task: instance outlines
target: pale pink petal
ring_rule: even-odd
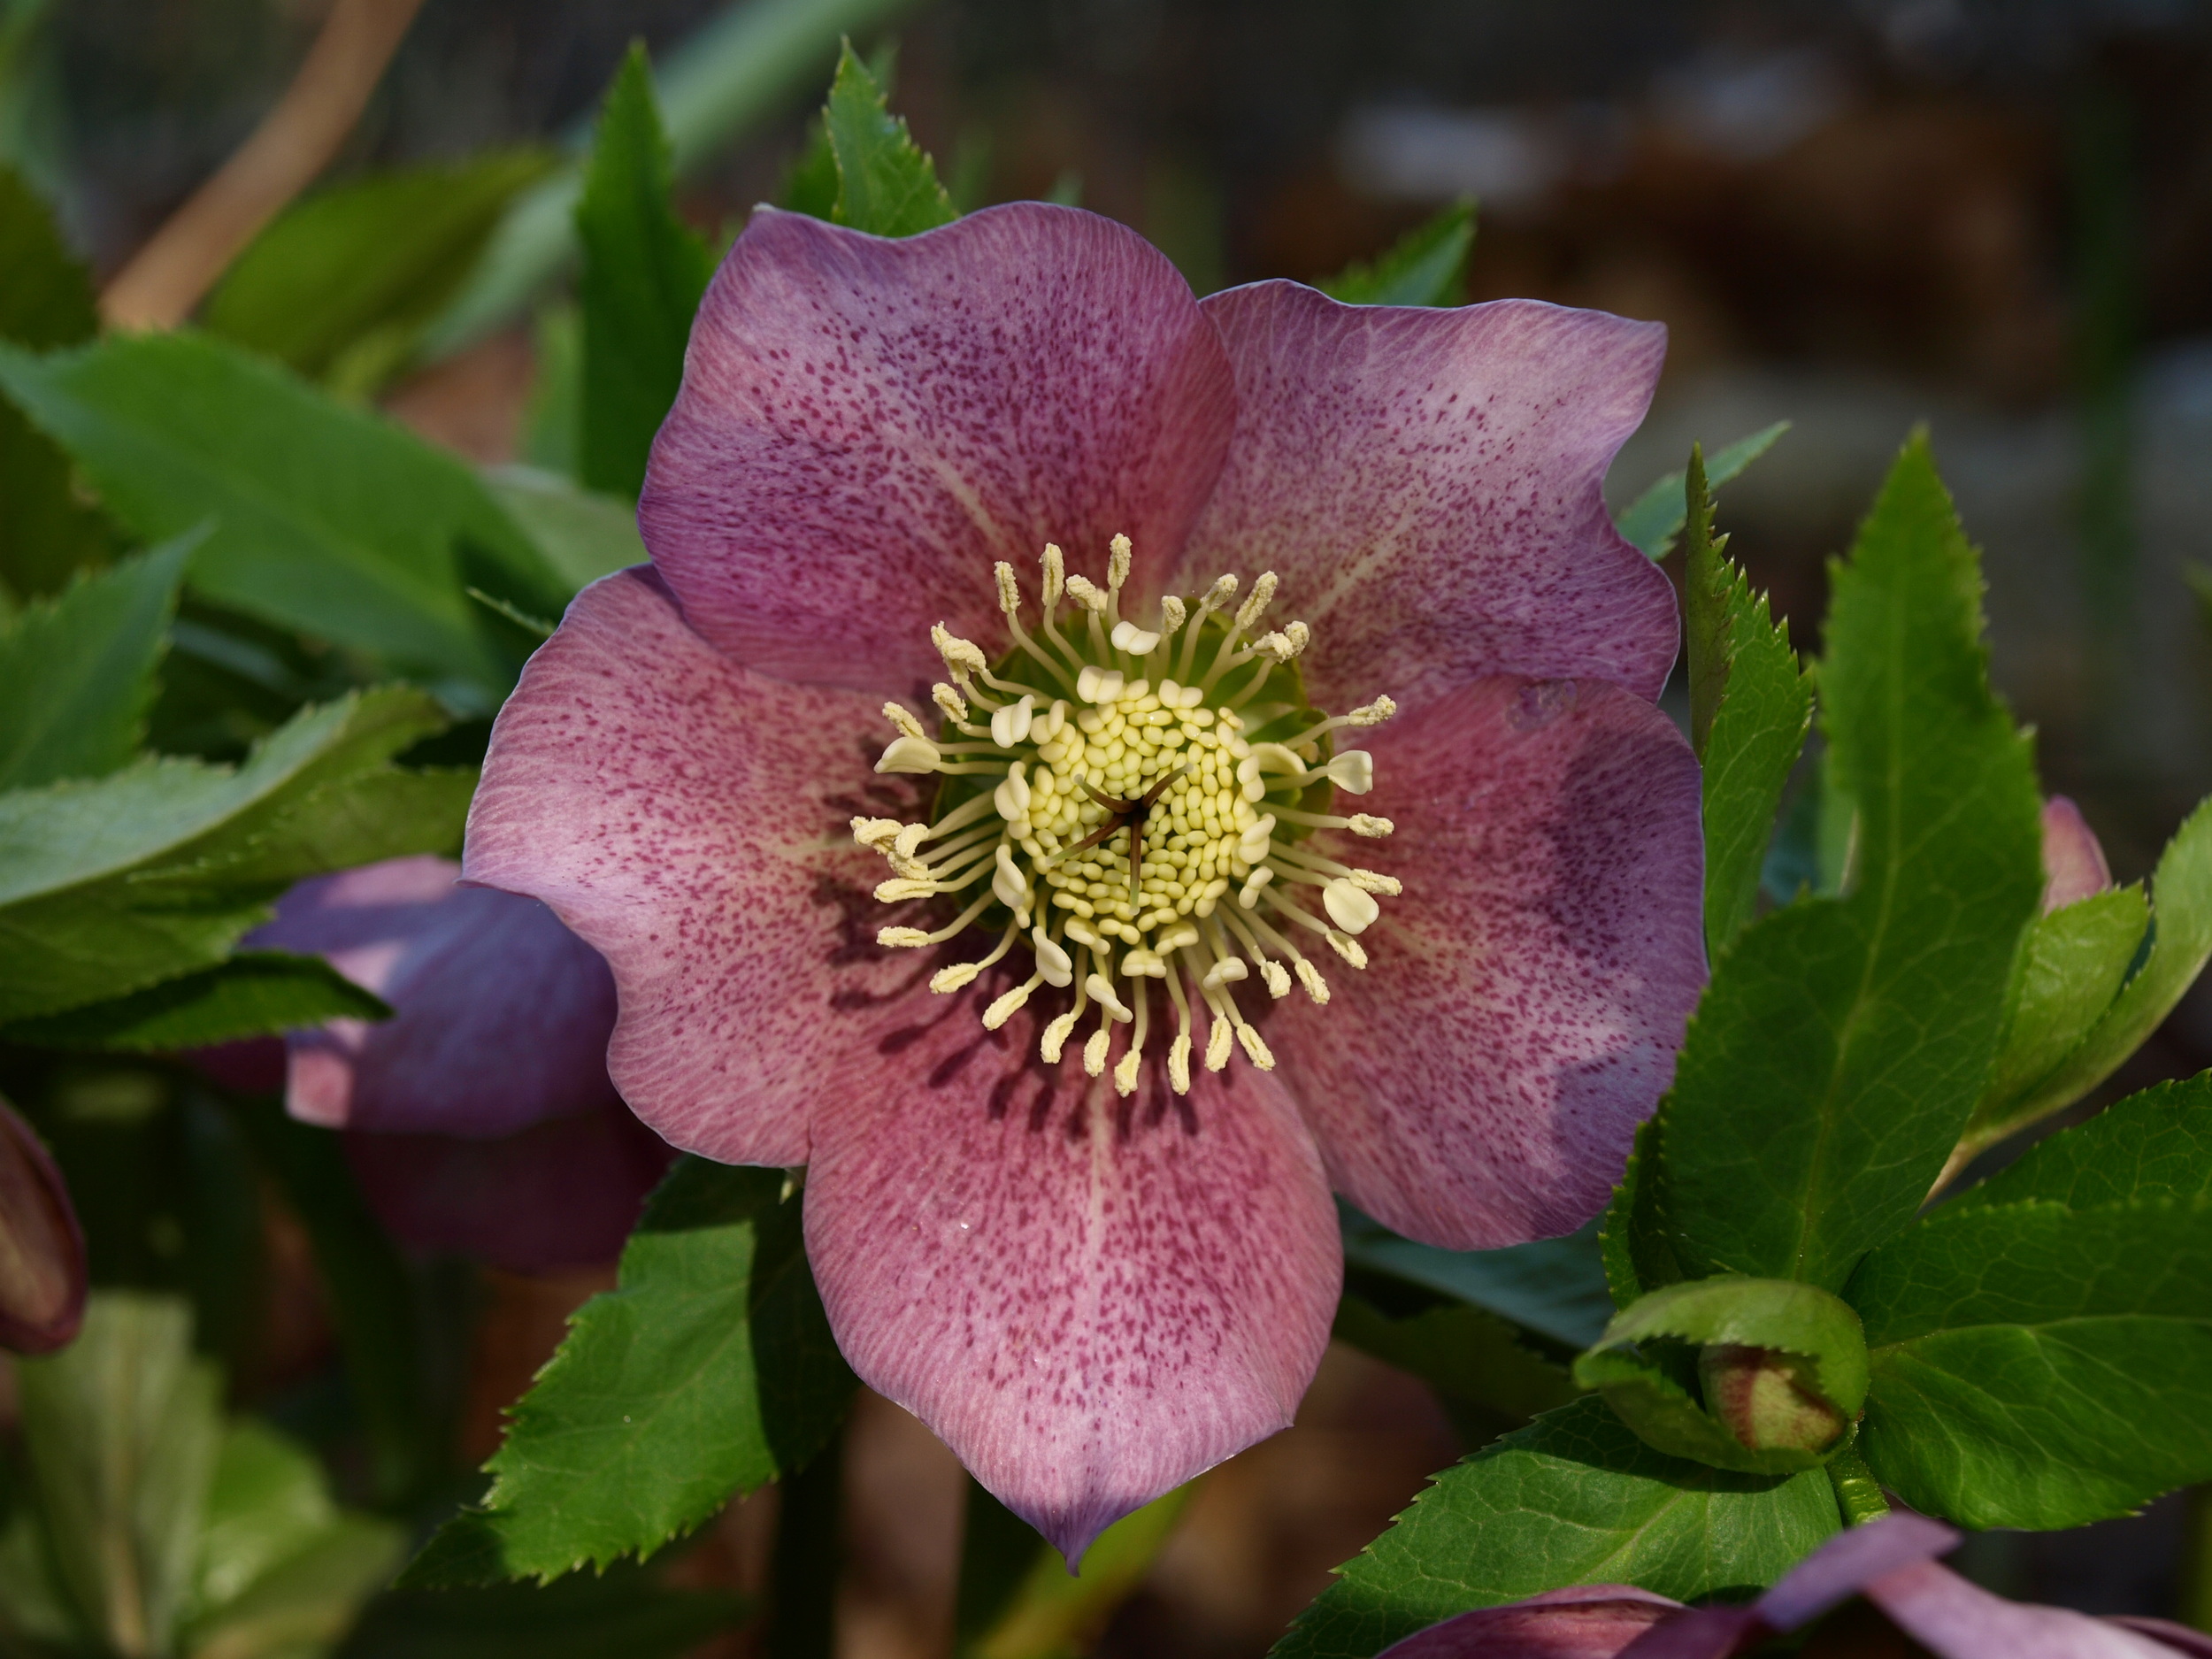
[[[321,956],[347,978],[383,998],[396,1012],[386,1022],[344,1019],[288,1035],[287,1107],[295,1118],[326,1127],[486,1138],[506,1135],[535,1123],[618,1103],[603,1057],[614,1020],[614,987],[603,961],[541,904],[525,897],[457,885],[459,865],[427,855],[367,865],[299,883],[279,903],[276,919],[249,937],[250,946]]]
[[[539,1124],[497,1140],[465,1140],[449,1136],[349,1133],[343,1144],[364,1194],[383,1225],[399,1240],[418,1250],[461,1254],[518,1273],[549,1272],[601,1265],[616,1260],[647,1196],[676,1155],[617,1102],[598,1110]]]
[[[2153,1639],[2168,1647],[2193,1659],[2212,1659],[2212,1635],[2162,1619],[2145,1617],[2122,1615],[2111,1617],[2109,1621],[2131,1632]]]
[[[2073,801],[2061,795],[2047,797],[2042,811],[2042,856],[2047,879],[2041,909],[2047,914],[2106,890],[2115,885],[2101,844]]]
[[[35,1131],[5,1102],[0,1102],[0,1348],[27,1355],[48,1353],[71,1342],[81,1324],[88,1283],[85,1240],[62,1175]]]
[[[841,1348],[865,1383],[921,1417],[983,1485],[1060,1548],[1072,1564],[1110,1523],[1288,1423],[1325,1348],[1342,1276],[1337,1222],[1311,1143],[1279,1087],[1248,1066],[1220,1079],[1201,1071],[1188,1097],[1173,1096],[1160,1069],[1167,1039],[1154,1032],[1153,1066],[1127,1100],[1080,1070],[1081,1031],[1056,1071],[1036,1061],[1037,1020],[1025,1011],[995,1034],[979,1029],[977,1013],[993,989],[919,1006],[904,1025],[887,1019],[818,1108],[805,1199],[808,1253]]]
[[[1394,821],[1396,833],[1380,841],[1328,833],[1315,841],[1346,864],[1379,869],[1405,884],[1360,939],[1371,965],[1356,972],[1304,929],[1289,930],[1325,973],[1333,998],[1316,1008],[1299,992],[1274,1007],[1264,1028],[1285,1079],[1316,1132],[1334,1186],[1361,1209],[1405,1235],[1454,1248],[1487,1248],[1570,1231],[1602,1207],[1622,1171],[1633,1133],[1671,1081],[1676,1049],[1703,982],[1699,778],[1687,742],[1654,707],[1615,685],[1492,677],[1359,736],[1374,755],[1374,792],[1352,804]],[[1296,887],[1311,914],[1321,913],[1311,887]]]
[[[1231,290],[1203,302],[1237,365],[1238,424],[1226,464],[1172,584],[1195,591],[1223,569],[1279,573],[1279,614],[1312,625],[1307,686],[1317,707],[1341,710],[1386,692],[1409,707],[1480,674],[1606,679],[1655,699],[1676,657],[1679,625],[1668,579],[1615,531],[1600,490],[1614,451],[1642,419],[1664,352],[1663,327],[1532,301],[1507,300],[1455,310],[1343,306],[1299,284],[1273,281]]]
[[[1898,1511],[1836,1533],[1775,1585],[1755,1604],[1763,1621],[1777,1631],[1795,1631],[1859,1593],[1872,1580],[1948,1552],[1961,1541],[1961,1534],[1943,1524],[1911,1512]]]
[[[1127,533],[1141,559],[1163,564],[1178,550],[1218,470],[1234,417],[1231,373],[1219,341],[1171,265],[1131,230],[1079,210],[1022,202],[981,211],[922,236],[888,241],[772,209],[757,210],[710,288],[693,332],[681,392],[655,444],[639,511],[645,542],[697,632],[757,671],[790,680],[902,693],[941,673],[926,630],[939,621],[990,648],[1005,638],[990,577],[993,560],[1009,560],[1031,582],[1044,543],[1062,543],[1075,569],[1102,578],[1110,537]]]
[[[1980,1588],[1934,1562],[1923,1562],[1874,1580],[1865,1587],[1864,1594],[1910,1637],[1942,1659],[2172,1659],[2173,1650],[2150,1638],[2111,1623],[2063,1609],[2015,1603]]]
[[[1386,1648],[1379,1659],[1611,1659],[1654,1626],[1683,1614],[1682,1604],[1626,1585],[1593,1585],[1551,1591],[1508,1605],[1474,1610],[1435,1624]],[[1717,1659],[1727,1649],[1713,1648]]]
[[[539,898],[609,962],[619,995],[619,1017],[607,1056],[614,1082],[633,1110],[673,1145],[726,1162],[790,1165],[808,1161],[807,1113],[820,1092],[825,1058],[853,1042],[854,1010],[915,988],[916,962],[873,943],[879,926],[904,919],[870,897],[886,868],[850,840],[852,815],[911,815],[908,780],[872,777],[872,749],[894,735],[865,695],[795,687],[744,671],[689,629],[658,577],[641,566],[596,582],[574,601],[561,628],[533,657],[497,721],[470,818],[464,865],[466,879]]]

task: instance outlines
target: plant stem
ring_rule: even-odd
[[[1890,1513],[1890,1507],[1857,1446],[1855,1428],[1850,1440],[1829,1460],[1826,1469],[1847,1526],[1859,1525]]]

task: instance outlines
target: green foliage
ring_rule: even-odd
[[[642,482],[650,445],[680,387],[691,324],[714,265],[712,249],[677,217],[672,204],[672,168],[643,48],[634,44],[607,92],[575,220],[585,256],[579,288],[582,326],[581,421],[578,475],[589,487],[634,499]]]
[[[1646,1294],[1611,1320],[1602,1341],[1577,1361],[1574,1377],[1586,1387],[1596,1388],[1641,1438],[1659,1449],[1721,1468],[1774,1475],[1816,1467],[1832,1446],[1750,1446],[1727,1425],[1713,1398],[1697,1396],[1670,1357],[1693,1361],[1693,1350],[1719,1346],[1770,1350],[1808,1361],[1816,1389],[1837,1422],[1832,1436],[1856,1417],[1869,1386],[1867,1350],[1857,1316],[1847,1303],[1808,1284],[1724,1275],[1668,1286]]]
[[[1702,768],[1702,812],[1706,847],[1705,926],[1709,952],[1717,958],[1752,917],[1781,795],[1802,748],[1811,718],[1811,688],[1789,643],[1787,626],[1770,623],[1766,595],[1754,595],[1741,570],[1724,557],[1725,539],[1712,536],[1712,509],[1700,450],[1694,447],[1685,485],[1688,530],[1685,569],[1685,622],[1693,741]]]
[[[914,143],[904,119],[889,114],[884,91],[848,42],[843,47],[824,113],[824,124],[836,171],[839,189],[830,216],[834,222],[884,237],[906,237],[950,222],[957,216],[929,156]]]
[[[34,603],[11,623],[0,623],[0,790],[30,787],[65,779],[101,777],[127,764],[140,746],[186,557],[203,537],[194,533],[104,573],[83,578],[56,600]]]
[[[1673,1087],[1640,1146],[1633,1185],[1615,1203],[1613,1264],[1634,1272],[1616,1292],[1645,1292],[1672,1278],[1731,1271],[1839,1288],[1862,1254],[1911,1219],[1957,1141],[1993,1057],[2015,950],[2040,900],[2039,803],[2026,746],[1988,688],[1980,631],[1978,574],[1923,440],[1901,455],[1835,582],[1820,686],[1833,781],[1857,809],[1855,878],[1841,897],[1805,899],[1750,926],[1720,962],[1689,1031]]]
[[[1469,1444],[1479,1443],[1574,1398],[1578,1391],[1566,1371],[1521,1343],[1516,1327],[1475,1306],[1442,1301],[1396,1318],[1360,1295],[1348,1290],[1339,1305],[1333,1337],[1428,1382]]]
[[[805,1261],[796,1197],[785,1195],[781,1172],[688,1160],[680,1164],[655,1195],[623,1253],[618,1290],[595,1298],[576,1313],[560,1350],[512,1411],[506,1439],[486,1468],[496,1479],[480,1509],[466,1511],[436,1535],[401,1580],[412,1588],[451,1587],[530,1576],[542,1579],[655,1549],[713,1515],[726,1501],[804,1465],[841,1423],[855,1384],[833,1341]]]
[[[85,1006],[221,964],[238,938],[267,917],[269,902],[302,877],[391,856],[455,848],[472,781],[468,773],[402,772],[389,757],[446,725],[439,709],[423,695],[395,687],[302,712],[235,770],[183,760],[147,759],[104,779],[0,795],[0,1020],[10,1021]]]
[[[334,1018],[384,1019],[393,1012],[381,1000],[344,978],[320,958],[272,951],[242,951],[216,967],[173,979],[116,999],[0,1026],[0,1041],[49,1048],[160,1053],[188,1049],[316,1025]]]
[[[367,396],[408,362],[425,330],[468,275],[511,200],[549,172],[554,157],[541,150],[492,150],[454,164],[434,164],[377,173],[307,196],[286,209],[237,257],[203,306],[201,321],[211,333],[277,358],[300,373],[351,396]]]
[[[60,591],[73,572],[101,561],[107,549],[107,535],[97,517],[74,499],[66,458],[10,403],[0,400],[0,611],[7,601]],[[48,209],[15,169],[0,164],[0,340],[38,350],[75,345],[96,333],[97,312],[89,272],[68,250]]]
[[[1686,473],[1678,472],[1663,475],[1616,518],[1617,528],[1626,540],[1654,560],[1665,558],[1688,518],[1686,499]],[[1707,487],[1713,489],[1729,481],[1764,453],[1790,428],[1791,422],[1782,420],[1718,449],[1705,469]]]
[[[220,1377],[213,1366],[191,1356],[189,1308],[173,1299],[107,1292],[91,1300],[79,1339],[54,1355],[16,1362],[24,1432],[39,1513],[61,1594],[77,1625],[111,1650],[127,1654],[165,1651],[192,1593],[200,1523],[221,1439]]]
[[[1340,1211],[1347,1266],[1382,1274],[1471,1304],[1528,1330],[1571,1352],[1598,1340],[1613,1310],[1594,1228],[1572,1235],[1488,1251],[1455,1252],[1400,1238],[1356,1211]]]
[[[517,1584],[469,1589],[388,1592],[370,1604],[359,1624],[339,1652],[339,1659],[679,1659],[744,1616],[745,1602],[726,1594],[660,1589],[638,1571],[619,1566],[603,1574],[572,1577],[548,1586]]]
[[[1992,1206],[1932,1218],[1869,1256],[1853,1289],[1867,1316],[1875,1379],[1861,1442],[1873,1472],[1909,1503],[1971,1527],[2062,1528],[2130,1513],[2159,1494],[2212,1475],[2212,1220],[2201,1208],[2138,1203],[2089,1210],[2037,1203]]]
[[[1177,1488],[1107,1528],[1084,1555],[1080,1576],[1071,1573],[1054,1548],[971,1480],[955,1621],[955,1659],[1075,1659],[1087,1650],[1112,1613],[1143,1581],[1179,1520],[1196,1483]]]
[[[2047,1051],[2043,1041],[2082,1031],[2073,1024],[2110,980],[2119,938],[2131,921],[2135,910],[2123,895],[2103,895],[2046,918],[2031,940],[2015,1045],[2022,1053],[2008,1052],[1995,1085],[1985,1095],[1962,1138],[1953,1168],[1984,1148],[2080,1100],[2131,1056],[2173,1009],[2212,956],[2212,802],[2206,802],[2186,818],[2162,856],[2152,881],[2150,947],[2139,967],[2049,1071],[2037,1076],[2032,1066]],[[2055,972],[2071,976],[2055,987],[2048,980]],[[2053,1022],[2040,1030],[2029,1022],[2038,1017]]]
[[[127,335],[47,357],[0,347],[0,384],[77,458],[120,519],[148,539],[173,536],[205,523],[213,527],[191,560],[188,579],[196,590],[244,613],[370,653],[394,671],[421,676],[458,710],[489,712],[511,685],[520,659],[489,630],[495,619],[464,592],[472,584],[538,615],[557,611],[565,592],[542,558],[465,465],[379,417],[339,405],[274,365],[203,335]]]
[[[1464,197],[1407,234],[1371,262],[1355,262],[1336,276],[1316,283],[1322,292],[1344,303],[1416,306],[1455,306],[1465,303],[1467,267],[1475,236],[1476,210],[1473,200]]]
[[[1771,1583],[1837,1529],[1839,1515],[1828,1480],[1818,1470],[1785,1478],[1729,1473],[1660,1454],[1640,1440],[1602,1402],[1592,1396],[1554,1411],[1441,1473],[1298,1619],[1272,1659],[1364,1659],[1429,1624],[1475,1608],[1502,1604],[1551,1588],[1586,1582],[1627,1582],[1680,1600],[1750,1594]]]
[[[487,483],[503,509],[530,535],[563,585],[572,592],[618,570],[646,562],[648,555],[638,532],[635,512],[616,498],[574,488],[556,476],[531,468],[501,468],[487,476]]]

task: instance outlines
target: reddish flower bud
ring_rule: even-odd
[[[58,1171],[31,1128],[4,1102],[0,1102],[0,1346],[22,1354],[41,1354],[64,1346],[74,1337],[81,1321],[87,1293],[88,1270],[82,1233]]]
[[[1834,1444],[1849,1426],[1845,1415],[1818,1392],[1816,1366],[1810,1359],[1776,1349],[1732,1344],[1709,1344],[1700,1350],[1699,1372],[1708,1410],[1744,1446],[1754,1450],[1789,1449],[1819,1453]]]
[[[2101,846],[2074,803],[2068,796],[2054,795],[2047,798],[2042,812],[2042,860],[2047,879],[2041,910],[2047,914],[2110,888],[2114,884]]]

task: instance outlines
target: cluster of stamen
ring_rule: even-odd
[[[975,644],[933,628],[950,681],[933,687],[939,732],[897,703],[884,709],[897,733],[876,770],[941,775],[938,817],[928,824],[855,818],[855,839],[887,856],[895,874],[875,890],[885,902],[965,895],[959,914],[940,929],[887,926],[878,936],[886,947],[933,947],[995,910],[1008,918],[989,954],[937,972],[932,989],[956,992],[1025,942],[1033,972],[985,1009],[984,1025],[999,1028],[1041,987],[1073,987],[1071,1005],[1045,1025],[1040,1051],[1053,1064],[1086,1018],[1096,1018],[1081,1052],[1091,1076],[1104,1072],[1115,1024],[1131,1027],[1113,1081],[1124,1095],[1135,1091],[1153,1022],[1151,987],[1158,981],[1177,1023],[1166,1068],[1177,1093],[1190,1088],[1194,1007],[1210,1015],[1203,1063],[1219,1071],[1238,1045],[1263,1070],[1275,1061],[1234,993],[1256,971],[1271,997],[1288,995],[1294,979],[1317,1004],[1328,1002],[1328,984],[1297,940],[1319,938],[1356,969],[1367,960],[1356,936],[1379,917],[1376,897],[1401,891],[1394,879],[1339,863],[1306,844],[1315,828],[1387,836],[1388,819],[1310,810],[1316,785],[1363,795],[1372,786],[1371,759],[1363,750],[1326,753],[1336,730],[1376,725],[1395,710],[1386,695],[1340,717],[1317,718],[1284,697],[1279,667],[1296,659],[1310,640],[1304,623],[1256,634],[1277,584],[1264,572],[1233,611],[1240,583],[1226,574],[1194,603],[1166,597],[1156,627],[1121,616],[1132,548],[1115,537],[1105,588],[1066,572],[1060,548],[1044,549],[1039,629],[1024,626],[1022,594],[1010,565],[995,565],[999,600],[1015,645],[995,668]]]

